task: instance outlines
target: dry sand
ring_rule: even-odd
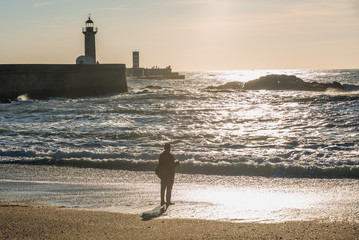
[[[261,223],[237,223],[213,221],[182,219],[166,219],[160,218],[144,221],[137,215],[70,209],[54,207],[28,202],[16,202],[2,201],[0,205],[0,239],[143,239],[259,239],[359,239],[359,224],[347,222],[321,222],[323,221],[272,223],[267,224]]]

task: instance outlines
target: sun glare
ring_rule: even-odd
[[[190,202],[194,202],[198,206],[202,206],[193,209],[195,216],[206,219],[229,219],[232,221],[241,221],[245,219],[248,221],[259,221],[264,222],[277,221],[281,221],[285,220],[287,215],[298,219],[303,216],[296,216],[298,211],[303,214],[314,206],[317,206],[324,198],[311,192],[291,191],[287,191],[284,189],[263,189],[248,187],[241,188],[220,186],[212,187],[204,187],[202,186],[197,189],[193,189],[190,191],[183,192],[185,200]]]
[[[247,209],[262,210],[267,210],[274,211],[285,208],[306,208],[310,206],[314,199],[307,196],[308,195],[303,196],[299,193],[288,193],[281,191],[261,190],[249,188],[240,190],[233,188],[223,188],[221,189],[206,189],[201,191],[197,193],[198,199],[196,200],[208,202],[212,204],[221,205],[227,206],[235,209],[238,211],[243,211]]]

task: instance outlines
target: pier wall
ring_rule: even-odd
[[[144,74],[145,76],[162,75],[170,75],[172,73],[172,69],[170,68],[147,68],[145,69],[144,70]]]
[[[172,72],[172,70],[170,66],[169,67],[163,68],[127,68],[126,73],[127,77],[131,77],[149,79],[185,79],[185,75],[181,75],[177,72]]]
[[[126,69],[125,64],[88,64],[81,65],[65,64],[61,65],[55,64],[13,64],[9,65],[0,65],[0,101],[4,102],[16,99],[19,95],[26,94],[31,98],[39,99],[43,99],[51,97],[75,97],[92,96],[124,92],[127,92]]]

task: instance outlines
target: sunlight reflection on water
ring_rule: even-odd
[[[358,208],[352,206],[359,202],[357,197],[358,187],[354,187],[356,180],[341,180],[335,183],[335,180],[315,179],[272,179],[249,177],[240,178],[232,177],[221,178],[208,176],[205,181],[212,178],[207,184],[187,184],[180,183],[176,188],[176,201],[180,204],[172,207],[168,214],[168,217],[212,219],[212,220],[237,221],[278,222],[297,220],[312,220],[316,219],[327,220],[344,220],[359,221]]]
[[[244,188],[240,189],[236,188],[206,186],[196,189],[192,189],[188,191],[183,189],[179,190],[181,196],[179,200],[193,202],[194,206],[192,210],[193,216],[206,219],[241,221],[284,221],[290,219],[296,219],[300,216],[296,216],[298,211],[302,212],[311,208],[323,201],[321,196],[311,192],[287,192],[282,190],[268,189]],[[181,212],[174,210],[169,215],[173,217],[184,217]]]

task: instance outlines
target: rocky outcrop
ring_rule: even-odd
[[[329,89],[333,89],[343,91],[345,91],[344,86],[337,82],[329,83],[306,82],[299,78],[293,75],[267,75],[254,80],[249,81],[244,84],[244,89],[247,90],[286,90],[309,91],[325,91]]]

